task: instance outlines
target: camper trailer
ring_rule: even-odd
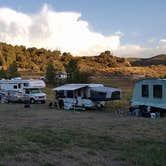
[[[159,112],[161,113],[166,112],[166,79],[145,79],[141,80],[136,83],[132,98],[131,103],[130,111],[138,110],[143,111],[146,113],[151,112]]]
[[[68,84],[52,89],[55,91],[56,95],[56,99],[63,102],[64,106],[64,109],[73,109],[74,107],[85,108],[89,108],[98,107],[100,108],[104,106],[105,102],[106,101],[113,100],[117,100],[121,98],[121,92],[119,89],[107,87],[101,84]]]
[[[42,90],[40,89],[45,87],[45,85],[44,81],[40,80],[35,80],[31,79],[27,80],[19,78],[14,78],[9,80],[5,79],[0,80],[0,92],[6,95],[8,100],[8,102],[19,102],[23,101],[25,96],[28,96],[30,100],[31,104],[40,102],[41,103],[45,103],[46,99],[46,94],[41,91]]]

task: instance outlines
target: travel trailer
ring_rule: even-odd
[[[103,86],[105,85],[99,84],[68,84],[52,89],[55,91],[56,95],[56,99],[63,102],[64,108],[65,109],[72,109],[76,107],[83,108],[87,108],[98,107],[100,108],[104,106],[105,102],[105,101],[116,100],[120,99],[121,97],[121,92],[119,89],[108,87]]]
[[[142,110],[146,112],[159,112],[161,113],[166,112],[166,79],[144,79],[142,80],[141,80],[136,83],[132,98],[130,110],[132,111],[137,110]]]
[[[56,72],[55,78],[61,80],[66,80],[67,78],[67,73],[65,72]]]
[[[67,78],[67,73],[65,72],[56,72],[54,78],[57,80],[64,80],[64,82]],[[40,79],[46,82],[48,81],[45,75],[43,76],[41,76]]]
[[[30,101],[30,103],[45,103],[46,99],[46,94],[41,91],[42,90],[40,89],[45,87],[45,85],[44,81],[40,80],[28,79],[30,80],[21,79],[19,76],[18,78],[14,78],[9,80],[8,79],[4,79],[0,80],[0,92],[6,95],[8,102],[20,102],[24,101],[24,97],[27,96],[29,97]]]

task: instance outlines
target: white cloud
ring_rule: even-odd
[[[50,49],[55,49],[59,48],[63,51],[69,51],[76,55],[81,53],[86,55],[87,52],[89,56],[95,53],[95,54],[108,49],[117,49],[119,45],[120,36],[116,34],[111,36],[105,36],[99,33],[91,31],[87,21],[81,20],[81,14],[74,12],[57,12],[50,9],[45,4],[40,12],[32,15],[28,15],[23,13],[18,12],[8,8],[0,8],[0,41],[4,41],[12,44],[23,45],[30,47],[36,46],[37,47],[44,47]]]
[[[166,39],[161,39],[158,43],[156,47],[152,48],[143,47],[139,45],[129,44],[124,45],[120,45],[118,49],[114,51],[115,54],[120,55],[126,57],[132,57],[130,56],[136,57],[140,57],[145,58],[153,56],[160,54],[166,54]]]
[[[166,44],[165,39],[160,40],[159,45],[152,49],[142,48],[141,46],[128,44],[124,45],[120,45],[120,41],[124,34],[122,32],[118,31],[113,34],[109,36],[105,36],[102,34],[91,30],[91,29],[87,21],[81,19],[81,14],[74,12],[57,12],[51,9],[45,4],[42,9],[38,13],[30,14],[23,13],[7,8],[0,8],[0,41],[10,43],[16,45],[24,45],[28,47],[43,47],[49,49],[59,49],[63,52],[65,51],[70,52],[74,55],[97,55],[106,50],[111,50],[116,53],[120,56],[142,56],[151,52],[151,50],[157,51],[155,52],[166,51]]]
[[[162,50],[166,50],[166,39],[161,39],[159,42],[158,47],[157,45],[157,49]]]
[[[138,32],[131,32],[131,36],[135,38],[140,37],[142,35]]]
[[[148,43],[152,43],[156,42],[156,39],[154,38],[152,38],[148,40]]]

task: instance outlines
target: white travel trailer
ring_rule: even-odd
[[[138,109],[138,108],[142,108],[147,110],[147,112],[166,112],[166,79],[144,79],[142,80],[141,80],[136,83],[132,98],[131,103],[131,110]]]
[[[116,100],[121,98],[121,91],[118,89],[107,87],[105,87],[101,84],[67,84],[53,89],[56,93],[56,99],[63,101],[64,107],[64,109],[72,109],[75,107],[86,108],[99,107],[99,108],[104,106],[106,100],[107,101],[112,100]]]
[[[18,78],[14,78],[10,80],[6,79],[4,79],[0,80],[0,89],[1,93],[4,93],[7,97],[9,101],[23,101],[25,96],[28,96],[30,100],[31,103],[35,103],[39,102],[41,103],[45,103],[46,99],[46,94],[44,93],[42,93],[41,88],[44,88],[45,86],[45,85],[44,81],[40,80],[28,79],[30,80],[22,79],[19,76]]]

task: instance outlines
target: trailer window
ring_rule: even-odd
[[[162,85],[153,85],[153,97],[156,98],[162,98]]]
[[[64,91],[56,91],[56,99],[60,98],[64,98],[65,96],[64,95]]]
[[[67,91],[67,97],[69,98],[73,98],[74,96],[73,95],[73,91]]]
[[[104,99],[106,99],[106,93],[104,92],[100,92],[91,90],[90,93],[92,99],[102,101]]]
[[[21,87],[21,83],[19,83],[18,86],[19,90]]]
[[[77,94],[79,96],[81,96],[81,89],[78,89]]]
[[[149,86],[147,85],[142,85],[142,97],[149,97]]]
[[[13,88],[16,89],[17,89],[17,85],[14,85]]]
[[[24,83],[24,85],[23,83],[24,87],[28,87],[28,83]]]

